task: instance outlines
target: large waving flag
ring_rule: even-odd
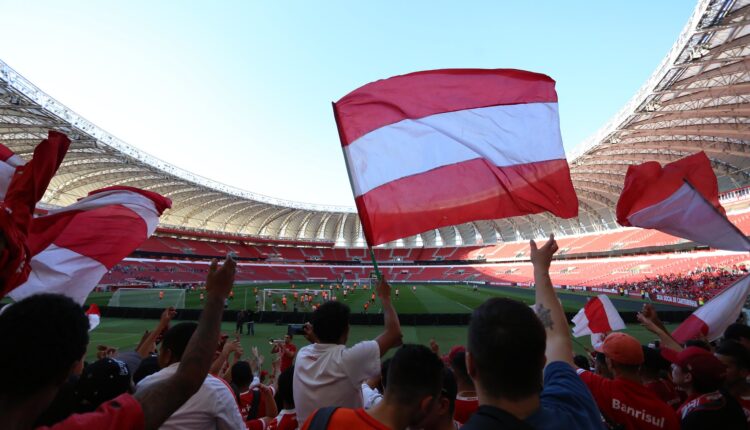
[[[573,317],[572,322],[574,323],[573,334],[576,337],[595,334],[605,334],[613,331],[625,329],[625,324],[618,312],[607,295],[598,295],[587,302],[585,306]]]
[[[718,249],[737,251],[750,251],[750,240],[726,218],[723,207],[719,204],[717,179],[711,167],[710,161],[703,151],[662,166],[657,162],[648,162],[638,165],[629,166],[621,196],[617,204],[617,221],[624,226],[633,226],[657,230]]]
[[[8,294],[15,300],[19,300],[39,292],[65,294],[82,304],[107,271],[137,248],[155,231],[161,214],[172,205],[170,200],[158,194],[130,187],[110,187],[91,192],[89,196],[68,207],[50,211],[47,215],[33,219],[29,241],[29,247],[32,255],[31,272],[26,282]]]
[[[35,148],[33,157],[27,164],[5,146],[0,145],[0,195],[3,201],[0,210],[0,229],[4,238],[4,245],[0,251],[0,297],[25,281],[29,275],[31,254],[28,247],[29,230],[36,204],[43,196],[52,178],[61,164],[69,147],[70,141],[64,134],[50,130],[48,137]]]
[[[736,321],[741,311],[750,290],[750,275],[746,275],[698,309],[673,331],[672,335],[680,344],[704,335],[709,341],[716,340],[721,336],[728,326]]]
[[[453,69],[418,72],[370,83],[350,93],[334,104],[334,112],[358,210],[368,244],[373,246],[436,228],[477,220],[492,219],[531,214],[547,211],[564,218],[575,217],[578,211],[578,201],[572,185],[561,139],[555,82],[545,75],[518,70]]]

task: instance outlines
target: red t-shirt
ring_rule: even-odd
[[[268,423],[268,430],[296,430],[298,427],[298,423],[296,413],[294,409],[290,410],[282,410],[277,417],[276,417]]]
[[[256,416],[248,417],[249,414],[252,408],[253,400],[256,390],[251,389],[247,391],[240,394],[239,399],[240,400],[239,405],[240,411],[242,416],[245,421],[251,420],[257,418],[266,417],[265,404],[265,400],[263,396],[263,392],[259,390],[256,392],[260,395],[259,399]]]
[[[50,427],[37,427],[37,430],[41,429],[58,430],[93,429],[110,430],[137,430],[144,429],[145,424],[145,420],[142,408],[139,402],[132,395],[125,393],[103,404],[94,412],[82,414],[75,414],[60,422]]]
[[[378,421],[365,412],[363,408],[354,409],[344,408],[339,408],[332,414],[328,425],[328,429],[367,430],[392,430]],[[312,413],[307,419],[300,430],[308,430],[315,413]]]
[[[659,380],[649,383],[643,385],[653,392],[662,400],[676,410],[682,402],[678,393],[674,385],[670,380],[660,379]]]
[[[455,401],[454,418],[457,421],[462,424],[465,424],[473,413],[477,410],[479,406],[477,397],[467,397],[457,396]]]
[[[579,370],[579,375],[591,392],[601,412],[609,421],[623,425],[626,430],[644,430],[648,429],[659,430],[680,430],[680,422],[674,410],[653,392],[639,383],[621,378],[610,380],[585,370]]]
[[[287,356],[286,353],[282,352],[280,367],[280,372],[284,372],[288,368],[292,366],[294,360],[294,356],[290,357]],[[292,352],[296,353],[297,349],[296,345],[290,343],[288,344],[284,344],[284,348],[288,351],[292,351]]]

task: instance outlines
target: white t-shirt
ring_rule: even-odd
[[[381,401],[383,397],[377,388],[372,388],[366,383],[362,383],[363,406],[365,410],[369,409],[377,404]]]
[[[246,428],[233,392],[224,381],[208,374],[199,390],[161,426],[159,430],[184,429],[193,429],[197,430],[210,429],[242,429]],[[179,363],[173,364],[141,380],[137,386],[137,391],[152,384],[166,379],[172,376],[177,370]]]
[[[302,423],[318,408],[332,406],[351,408],[363,408],[361,384],[366,380],[380,374],[380,350],[376,341],[363,341],[347,349],[345,345],[331,344],[314,344],[301,348],[297,355],[293,383],[293,390],[298,422]]]

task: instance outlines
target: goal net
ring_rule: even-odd
[[[162,309],[171,306],[180,309],[185,308],[185,290],[173,288],[119,288],[111,297],[108,305],[112,307],[160,308]]]

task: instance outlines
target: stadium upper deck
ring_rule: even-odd
[[[700,150],[706,151],[718,176],[722,190],[750,185],[750,150],[750,0],[701,0],[673,47],[648,80],[619,113],[570,155],[572,176],[580,201],[580,217],[563,221],[548,214],[490,221],[483,221],[443,228],[399,241],[398,246],[429,247],[488,244],[523,239],[553,232],[560,234],[578,234],[615,228],[614,208],[621,189],[627,165],[650,160],[668,162]],[[332,207],[281,200],[241,190],[200,177],[149,155],[114,137],[59,103],[0,61],[0,141],[27,159],[34,145],[51,129],[63,131],[73,139],[73,145],[43,200],[48,205],[67,205],[94,189],[123,183],[158,192],[171,198],[175,206],[162,217],[162,227],[249,235],[258,238],[299,240],[352,247],[363,244],[360,223],[354,208]]]

